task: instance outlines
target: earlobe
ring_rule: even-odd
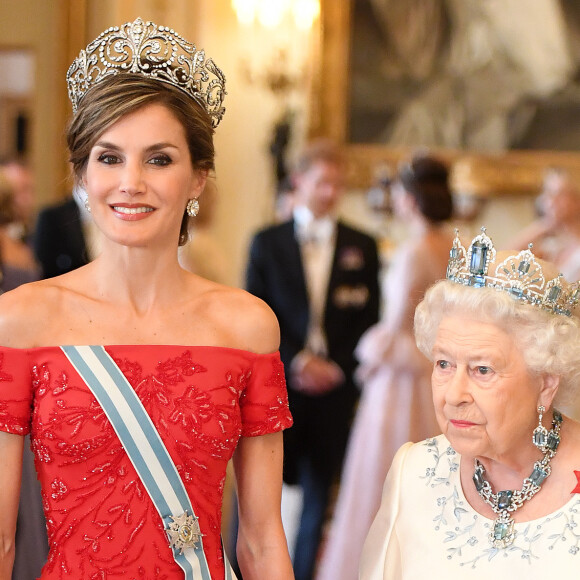
[[[197,198],[199,197],[205,188],[208,178],[208,171],[198,171],[194,180],[192,193],[192,197]]]

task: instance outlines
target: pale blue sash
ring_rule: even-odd
[[[204,552],[201,534],[191,534],[192,529],[199,530],[196,517],[189,497],[177,470],[154,425],[138,397],[124,375],[102,346],[62,346],[63,352],[90,389],[103,409],[119,438],[162,519],[166,529],[174,541],[170,543],[176,563],[184,570],[186,580],[212,580]],[[235,576],[224,552],[225,580],[235,580]],[[185,543],[180,541],[185,538]]]

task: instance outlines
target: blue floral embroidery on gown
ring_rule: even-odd
[[[426,486],[439,491],[432,520],[436,532],[440,533],[443,542],[447,545],[447,560],[457,559],[460,566],[477,567],[478,561],[482,559],[491,560],[496,557],[518,557],[531,563],[538,558],[535,552],[536,545],[547,545],[549,550],[566,550],[574,556],[580,551],[580,530],[578,526],[578,515],[580,508],[580,499],[569,502],[560,511],[540,519],[531,521],[524,527],[519,526],[514,544],[506,549],[500,549],[490,546],[486,540],[490,527],[490,521],[480,516],[468,505],[462,492],[458,491],[459,481],[459,456],[451,446],[444,446],[446,440],[440,437],[426,440],[423,444],[432,459],[432,465],[425,467],[425,474],[419,477],[425,481]],[[477,532],[477,527],[485,529],[483,539]]]

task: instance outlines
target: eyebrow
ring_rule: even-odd
[[[470,352],[469,359],[486,359],[490,360],[496,358],[495,353],[490,349],[483,348],[479,350],[474,350]],[[435,343],[432,348],[432,353],[437,353],[445,357],[449,357],[453,356],[452,351]]]
[[[172,148],[176,149],[178,148],[175,144],[168,142],[160,142],[151,145],[146,148],[144,152],[149,152],[156,151],[167,148]],[[122,148],[113,143],[104,141],[99,141],[93,146],[98,147],[105,149],[108,149],[117,151]]]
[[[436,355],[441,356],[446,358],[450,358],[451,356],[450,352],[437,346],[438,345],[434,345],[431,350],[431,355],[435,356]]]

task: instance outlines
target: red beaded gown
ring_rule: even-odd
[[[181,579],[185,576],[173,559],[161,519],[106,416],[89,389],[76,372],[59,347],[15,349],[1,347],[0,352],[0,431],[24,435],[30,431],[36,466],[41,484],[50,545],[48,560],[41,575],[42,580],[56,579],[125,580]],[[138,395],[160,434],[181,476],[199,520],[205,553],[213,579],[224,579],[224,566],[220,535],[222,498],[227,462],[231,458],[240,437],[257,436],[283,430],[291,425],[283,369],[278,353],[264,355],[223,347],[136,345],[105,347]]]

